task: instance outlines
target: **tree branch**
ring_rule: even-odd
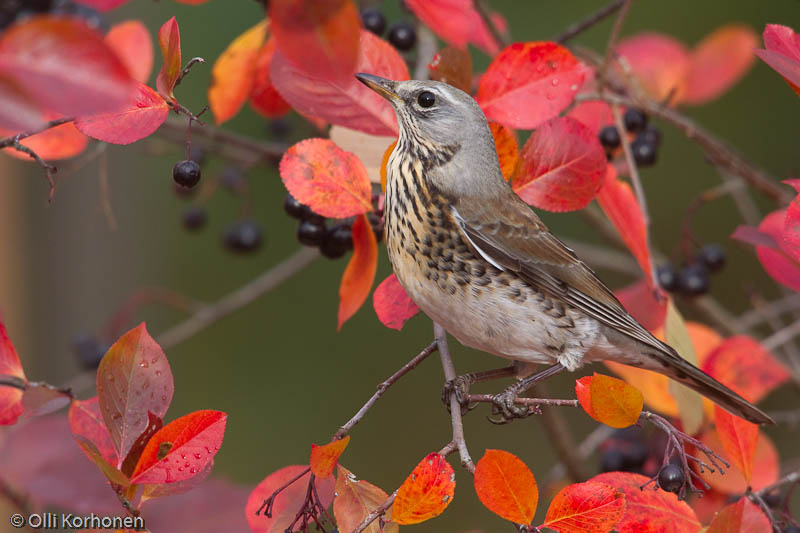
[[[474,473],[475,467],[474,463],[469,453],[464,436],[463,423],[461,412],[461,406],[458,401],[455,390],[450,392],[450,409],[453,440],[458,450],[462,466],[464,466],[470,473]],[[437,323],[434,323],[434,334],[440,355],[446,384],[453,381],[457,377],[449,350],[447,339],[447,333],[445,329]]]
[[[626,0],[614,0],[614,1],[587,16],[583,19],[569,26],[560,34],[553,39],[557,43],[563,44],[611,15],[616,11],[624,4]]]
[[[389,508],[393,503],[397,495],[397,489],[382,503],[371,512],[364,519],[353,531],[353,533],[361,533],[373,522],[380,517],[384,515]]]
[[[488,9],[483,0],[473,0],[473,8],[477,11],[492,37],[500,49],[502,49],[509,45],[509,39],[502,33],[494,22]]]

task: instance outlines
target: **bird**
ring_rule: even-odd
[[[464,345],[513,361],[517,370],[535,364],[550,364],[549,369],[519,381],[494,398],[504,418],[524,416],[514,399],[534,382],[564,370],[575,371],[587,363],[608,360],[661,373],[693,389],[735,415],[755,423],[774,423],[767,414],[683,358],[670,346],[656,338],[627,312],[615,295],[573,251],[557,238],[503,178],[488,121],[473,96],[443,82],[424,80],[394,81],[363,72],[354,76],[390,103],[397,117],[399,136],[386,165],[384,216],[385,245],[397,280],[420,309]]]

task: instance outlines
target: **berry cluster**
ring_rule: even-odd
[[[704,246],[698,251],[693,260],[685,264],[678,272],[670,262],[657,268],[656,274],[659,285],[669,292],[691,297],[708,293],[710,286],[710,273],[717,272],[723,268],[726,260],[724,249],[718,244],[712,243]]]
[[[651,166],[656,162],[658,149],[661,142],[661,132],[653,126],[648,124],[648,116],[639,109],[631,108],[625,112],[623,119],[626,132],[634,137],[630,145],[634,160],[638,166]],[[612,159],[619,151],[621,144],[620,134],[615,125],[607,125],[599,133],[599,139],[606,151],[608,159]]]
[[[387,39],[395,48],[401,51],[410,51],[415,46],[417,38],[416,32],[414,26],[407,21],[395,21],[389,28]],[[379,9],[373,8],[366,8],[361,13],[362,23],[365,29],[381,37],[386,29],[386,20],[383,14]]]
[[[615,431],[612,435],[601,447],[601,457],[600,472],[606,472],[621,471],[645,474],[645,467],[649,454],[647,446],[640,428],[626,428]]]
[[[21,21],[31,16],[47,13],[55,15],[75,16],[81,18],[91,27],[105,33],[109,28],[108,22],[104,15],[92,8],[81,4],[74,3],[70,0],[0,0],[0,30],[17,21]]]
[[[331,226],[327,226],[325,217],[315,213],[307,206],[301,203],[289,194],[285,199],[283,205],[285,211],[289,216],[298,220],[297,238],[300,243],[306,246],[319,247],[321,254],[333,260],[342,257],[345,253],[353,248],[352,221],[348,220],[339,221]],[[377,239],[380,240],[382,236],[382,223],[380,218],[371,212],[368,216]]]

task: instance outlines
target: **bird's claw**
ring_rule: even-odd
[[[458,376],[453,380],[446,382],[442,392],[442,400],[450,413],[451,408],[450,397],[454,393],[461,410],[461,414],[464,415],[475,407],[477,404],[470,404],[468,397],[470,386],[472,382],[469,376]]]
[[[487,419],[494,424],[502,425],[517,419],[526,417],[537,412],[537,409],[532,409],[526,405],[518,405],[514,402],[518,397],[517,391],[512,389],[508,389],[496,395],[492,398],[492,415]]]

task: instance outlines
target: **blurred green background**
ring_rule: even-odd
[[[70,163],[63,163],[54,203],[47,207],[45,183],[36,167],[3,157],[0,168],[0,308],[30,378],[62,385],[81,371],[69,347],[75,335],[99,331],[132,291],[142,287],[166,287],[202,301],[212,302],[298,250],[294,222],[280,209],[285,193],[275,168],[258,167],[249,172],[250,212],[266,228],[267,244],[254,256],[233,256],[220,245],[220,231],[241,215],[241,200],[221,189],[208,201],[209,225],[197,235],[182,230],[179,214],[187,202],[173,194],[171,168],[183,155],[183,146],[161,142],[155,139],[107,149],[111,204],[118,228],[111,229],[101,207],[98,160],[70,173]],[[168,419],[205,407],[229,412],[227,432],[214,472],[252,487],[277,467],[306,462],[311,442],[322,443],[364,403],[378,384],[432,340],[430,321],[420,315],[400,333],[380,326],[370,302],[336,334],[339,281],[347,258],[333,262],[321,259],[266,296],[167,352],[175,378],[175,395]],[[353,439],[341,462],[357,475],[391,492],[425,454],[439,449],[450,440],[449,418],[439,399],[444,378],[435,356],[394,386],[352,433]],[[782,180],[800,175],[800,101],[776,73],[757,59],[749,75],[717,101],[685,112]],[[200,6],[138,0],[109,14],[112,22],[132,18],[143,19],[154,34],[166,19],[176,14],[181,28],[183,57],[203,56],[209,63],[196,67],[176,92],[181,102],[195,111],[205,105],[211,64],[231,40],[258,21],[262,9],[252,0],[215,0]],[[691,46],[720,25],[734,21],[747,23],[760,35],[766,23],[780,23],[800,29],[800,0],[770,0],[766,2],[718,0],[657,2],[635,1],[622,35],[648,30],[671,34]],[[701,191],[719,183],[719,177],[697,148],[664,124],[659,164],[642,172],[652,216],[655,245],[668,252],[676,246],[686,205]],[[780,294],[762,272],[752,253],[726,239],[740,221],[731,201],[726,199],[700,210],[694,227],[703,240],[723,243],[729,253],[729,267],[713,278],[713,294],[734,311],[744,310],[748,286],[761,287],[769,298]],[[513,451],[543,478],[556,459],[537,419],[497,427],[486,422],[486,406],[473,411],[465,420],[468,443],[476,461],[487,447]],[[491,0],[491,7],[506,16],[514,40],[547,40],[603,3],[589,0]],[[478,504],[468,475],[455,461],[458,482],[455,501],[443,516],[414,528],[418,532],[506,531],[509,527]],[[547,223],[560,236],[598,243],[597,234],[574,214],[543,215]],[[183,318],[179,312],[151,306],[137,313],[130,327],[143,320],[155,335]],[[500,361],[451,342],[459,373],[495,367]],[[224,127],[263,139],[271,135],[267,122],[248,109]],[[606,20],[572,42],[604,51],[612,25]],[[796,456],[797,429],[782,429],[774,435],[784,458]],[[577,439],[596,426],[580,411],[563,410]],[[553,397],[570,397],[574,376],[559,376],[551,387]],[[796,391],[781,391],[766,406],[799,405]],[[218,175],[228,163],[212,157],[202,169],[206,180]],[[394,0],[382,2],[387,19],[410,18]],[[294,118],[289,141],[312,135],[310,128]],[[383,246],[377,282],[390,273]],[[488,58],[475,51],[477,71],[488,65]],[[629,280],[600,272],[615,287]],[[774,208],[758,199],[764,214]],[[543,495],[540,516],[550,498]]]

